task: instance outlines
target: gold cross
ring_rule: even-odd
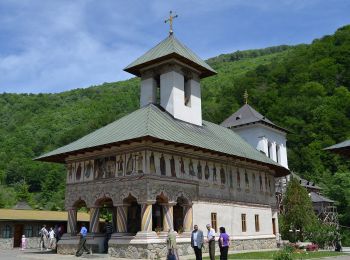
[[[176,15],[172,16],[172,11],[170,11],[170,13],[169,18],[164,21],[165,23],[169,22],[170,26],[169,34],[172,35],[173,33],[173,19],[178,17],[178,15]]]
[[[248,104],[248,96],[249,96],[247,91],[246,89],[243,96],[245,100],[245,104]]]

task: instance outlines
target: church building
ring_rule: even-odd
[[[128,72],[141,78],[140,108],[133,112],[67,145],[36,158],[36,160],[66,164],[67,170],[67,178],[65,200],[65,206],[68,213],[68,231],[58,245],[58,253],[67,254],[73,253],[78,242],[77,231],[77,211],[82,207],[86,207],[90,215],[87,242],[96,251],[103,251],[104,234],[101,233],[99,222],[101,210],[107,210],[112,213],[112,221],[114,232],[109,242],[109,254],[116,257],[134,259],[142,258],[155,259],[165,256],[167,252],[165,242],[167,231],[173,228],[177,233],[178,251],[180,255],[194,254],[190,244],[190,235],[195,223],[205,232],[205,225],[210,223],[217,232],[220,226],[224,226],[231,237],[233,250],[275,248],[278,225],[275,191],[275,179],[289,174],[286,158],[285,142],[277,138],[281,128],[274,126],[276,143],[270,141],[272,137],[264,128],[273,124],[266,119],[255,122],[250,122],[240,127],[234,122],[242,119],[246,113],[256,113],[246,104],[234,118],[224,122],[222,126],[202,120],[201,91],[200,79],[215,75],[215,71],[175,37],[172,31],[166,38],[124,69]],[[259,133],[252,129],[243,134],[242,129],[248,129],[255,124],[260,126]]]

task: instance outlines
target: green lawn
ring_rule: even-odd
[[[231,254],[228,259],[273,259],[274,253],[275,255],[277,251],[265,251],[263,252],[255,252],[243,253]],[[293,253],[293,259],[312,259],[325,257],[336,256],[344,255],[344,253],[335,252],[329,251],[319,251],[317,252],[311,252]],[[209,257],[205,257],[202,259],[209,259]],[[219,255],[215,258],[219,260]]]

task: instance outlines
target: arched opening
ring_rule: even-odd
[[[122,201],[124,205],[128,205],[127,208],[127,224],[126,222],[127,228],[127,232],[130,233],[135,234],[139,231],[141,231],[141,207],[137,202],[136,198],[131,195],[130,195]]]
[[[162,194],[157,196],[156,199],[156,203],[152,205],[152,230],[158,232],[162,231],[163,229],[163,223],[164,215],[163,204],[168,203],[168,199]]]
[[[59,228],[64,231],[60,231],[62,234],[67,232],[68,233],[73,233],[80,232],[81,229],[83,225],[87,228],[89,228],[89,222],[78,222],[77,220],[69,219],[70,218],[74,217],[69,214],[68,219],[68,225],[76,225],[74,226],[69,227],[67,226],[62,224]],[[73,205],[73,209],[74,207],[77,212],[82,212],[87,213],[88,211],[87,205],[85,201],[81,199],[78,199]]]
[[[116,229],[115,222],[115,207],[113,206],[113,202],[111,198],[108,197],[104,197],[96,201],[95,205],[100,208],[99,209],[99,219],[104,219],[106,223],[99,223],[98,231],[105,233],[107,232],[107,222],[111,223],[112,227],[112,231],[113,233]]]
[[[178,197],[176,202],[177,202],[173,209],[173,220],[174,230],[179,233],[182,233],[184,230],[184,220],[185,214],[184,210],[184,205],[188,205],[188,200],[182,196],[180,197]]]

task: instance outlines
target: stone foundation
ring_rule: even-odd
[[[148,237],[143,239],[138,237],[125,235],[121,236],[114,236],[110,239],[108,252],[110,256],[118,258],[135,259],[160,259],[165,258],[167,253],[166,242],[166,234],[153,237]],[[243,250],[276,249],[276,241],[275,237],[266,237],[264,238],[240,239],[235,239],[231,241],[230,251]],[[58,242],[57,249],[58,254],[75,254],[79,243],[79,237],[77,236],[64,235],[60,241]],[[177,237],[178,256],[195,255],[190,244],[190,238],[188,235],[185,237]],[[91,248],[93,252],[101,252],[102,234],[96,235],[89,235],[87,238],[87,249]],[[208,247],[206,243],[203,249],[203,253],[208,253]],[[216,243],[216,253],[220,252],[217,241]]]
[[[13,238],[0,238],[0,250],[8,249],[12,249],[13,247]]]

